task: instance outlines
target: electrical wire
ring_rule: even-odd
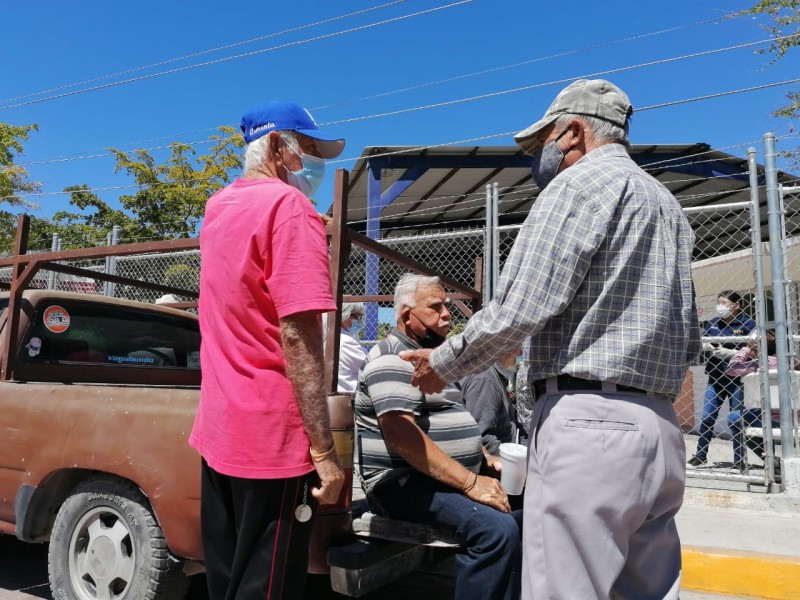
[[[321,124],[322,126],[337,125],[403,114],[436,108],[449,106],[531,90],[574,81],[578,79],[586,79],[648,67],[716,54],[733,50],[737,50],[776,41],[800,36],[796,35],[768,39],[694,53],[632,65],[564,78],[542,83],[447,101],[381,113],[331,121]]]
[[[364,9],[324,20],[245,40],[161,61],[147,65],[141,66],[102,76],[49,89],[4,100],[0,100],[0,105],[15,101],[51,93],[116,77],[185,60],[212,53],[248,44],[330,23],[405,2],[408,0],[395,0],[388,3]]]
[[[229,61],[258,55],[290,47],[302,45],[351,33],[428,14],[469,3],[474,0],[459,0],[459,1],[425,10],[328,34],[321,35],[264,49],[218,59],[127,79],[40,98],[3,106],[0,106],[0,111],[12,109],[30,105],[123,85],[198,68],[214,65]]]
[[[603,47],[616,45],[626,42],[707,24],[735,18],[737,14],[729,14],[722,17],[702,21],[612,41],[552,55],[529,60],[455,77],[427,83],[402,89],[334,104],[314,108],[310,110],[318,110],[343,104],[353,103],[362,100],[385,96],[405,91],[410,91],[457,80],[494,72],[574,54],[581,53]],[[210,127],[181,134],[176,134],[169,136],[164,136],[136,142],[129,142],[121,144],[115,144],[115,146],[122,146],[166,139],[173,139],[180,136],[217,129],[219,127]],[[97,158],[105,155],[91,154],[88,158]],[[35,164],[45,164],[50,159],[44,159]],[[63,162],[60,157],[56,157],[52,162]],[[99,149],[86,151],[80,154],[99,151]],[[79,156],[75,159],[84,158]]]
[[[613,46],[628,42],[682,30],[698,26],[735,18],[737,14],[733,13],[724,16],[647,33],[575,49],[502,66],[416,85],[362,97],[319,106],[311,109],[315,111],[327,109],[369,100],[381,98],[397,94],[426,88],[488,74],[555,59]]]

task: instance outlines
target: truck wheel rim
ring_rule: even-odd
[[[69,572],[73,590],[84,600],[110,600],[123,597],[132,580],[135,570],[135,550],[132,535],[123,516],[118,512],[108,507],[97,507],[84,514],[77,524],[70,539],[69,552]]]

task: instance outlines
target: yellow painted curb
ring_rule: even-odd
[[[723,549],[684,546],[682,550],[682,588],[692,590],[776,600],[797,600],[800,596],[800,558],[782,555],[741,552],[735,554]]]

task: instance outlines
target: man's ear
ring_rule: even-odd
[[[411,309],[407,306],[403,306],[400,311],[400,322],[407,326],[410,320],[410,313]]]
[[[584,129],[585,125],[580,121],[574,118],[570,123],[568,127],[570,131],[568,143],[568,149],[572,149],[584,144],[585,140],[585,133]]]
[[[277,131],[273,131],[268,134],[268,139],[267,143],[268,153],[272,163],[278,166],[282,166],[283,162],[282,155],[280,150],[283,145],[283,141],[280,135]]]

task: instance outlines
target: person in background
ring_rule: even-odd
[[[450,328],[450,316],[445,293],[438,278],[407,273],[401,277],[396,287],[394,300],[396,328],[372,348],[360,373],[355,402],[359,470],[370,507],[376,513],[393,518],[445,528],[465,541],[465,551],[456,555],[456,579],[454,597],[460,600],[518,600],[520,592],[521,558],[521,510],[511,511],[508,497],[497,479],[499,458],[485,455],[478,426],[463,404],[459,387],[452,385],[438,393],[424,394],[411,385],[412,365],[397,356],[403,350],[435,347],[441,344]]]
[[[712,343],[706,342],[703,346],[703,350],[711,353],[705,365],[705,371],[708,375],[708,382],[704,398],[704,403],[699,437],[695,453],[687,462],[689,466],[696,467],[706,463],[708,450],[719,410],[727,398],[731,412],[741,411],[742,398],[740,377],[726,374],[729,360],[741,346],[741,343],[730,342]],[[704,335],[713,337],[734,336],[747,336],[758,327],[753,320],[742,312],[741,297],[736,291],[722,291],[718,296],[716,309],[717,315],[704,324]]]
[[[344,303],[342,307],[340,342],[339,346],[338,391],[352,393],[356,391],[358,373],[366,357],[367,353],[359,341],[359,334],[363,329],[364,323],[365,307],[364,303]]]
[[[745,473],[748,466],[743,446],[743,430],[749,427],[762,428],[762,408],[746,408],[742,407],[731,411],[728,417],[727,422],[733,437],[733,468]],[[731,358],[725,375],[738,378],[745,375],[758,372],[760,365],[758,346],[758,339],[752,339]],[[765,331],[768,369],[772,370],[777,369],[776,341],[774,329]],[[765,455],[764,448],[754,440],[749,438],[744,440],[747,446],[763,461]],[[780,419],[779,409],[772,409],[771,414],[771,423],[779,423]]]
[[[498,455],[500,443],[517,442],[520,430],[516,415],[516,409],[510,398],[509,386],[515,375],[516,359],[521,353],[521,346],[502,356],[487,370],[465,377],[460,383],[465,406],[475,419],[480,429],[484,448],[492,455]]]
[[[323,223],[309,200],[324,176],[324,160],[340,155],[345,141],[322,133],[307,110],[293,103],[271,100],[246,112],[240,124],[247,144],[243,176],[212,196],[207,202],[200,234],[201,261],[199,310],[202,379],[200,400],[189,442],[201,456],[201,529],[209,596],[215,600],[298,599],[303,597],[313,516],[316,505],[336,502],[345,478],[333,444],[323,376],[321,314],[335,309],[330,280],[327,244]]]
[[[445,384],[482,370],[526,340],[525,360],[532,389],[537,393],[531,424],[524,512],[522,597],[526,599],[631,598],[678,599],[681,574],[680,540],[674,518],[683,500],[686,473],[684,440],[672,406],[688,368],[701,349],[691,272],[694,235],[680,204],[666,188],[638,166],[628,154],[628,127],[633,108],[625,93],[609,81],[581,79],[560,91],[543,118],[514,137],[522,151],[532,155],[531,175],[540,191],[504,265],[493,300],[470,318],[464,330],[436,348],[404,352],[401,357],[415,363],[413,382],[425,394],[439,391]]]

